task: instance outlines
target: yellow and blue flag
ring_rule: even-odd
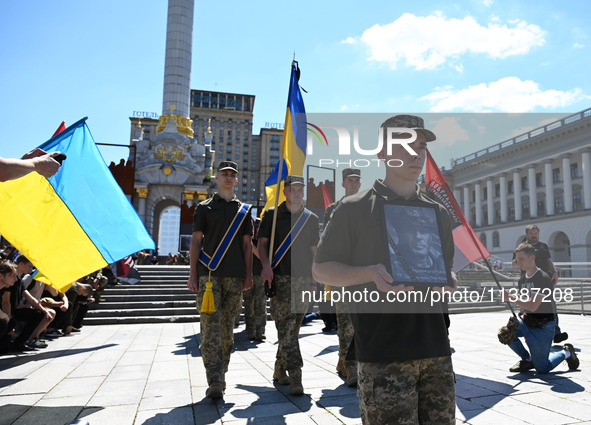
[[[292,61],[291,74],[287,106],[285,122],[282,142],[283,162],[283,166],[281,176],[281,182],[289,175],[303,176],[303,170],[306,157],[307,138],[306,115],[303,99],[298,82],[300,72],[297,61]],[[279,160],[274,170],[265,182],[266,189],[267,201],[264,210],[274,206],[276,193],[279,170],[280,165]],[[282,203],[285,199],[283,192],[283,183],[281,183],[278,195],[279,197],[278,204]]]
[[[0,183],[0,233],[32,262],[39,271],[35,278],[60,290],[65,290],[74,281],[142,249],[154,249],[154,244],[135,210],[115,180],[101,156],[89,130],[84,118],[53,137],[39,147],[47,152],[60,151],[67,155],[57,174],[48,179],[35,172],[15,180]]]

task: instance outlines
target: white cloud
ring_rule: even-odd
[[[502,25],[493,19],[485,26],[481,25],[472,17],[466,17],[462,19],[446,18],[440,11],[428,16],[416,16],[406,12],[393,22],[385,25],[376,24],[364,31],[360,38],[349,37],[341,42],[349,44],[359,40],[370,48],[369,60],[387,64],[394,70],[402,60],[407,65],[420,70],[427,69],[432,70],[444,64],[451,59],[456,59],[468,53],[485,54],[494,59],[500,59],[515,55],[527,54],[532,47],[544,45],[545,31],[539,27],[522,20],[515,20],[508,25]]]
[[[575,43],[573,46],[573,48],[577,49],[582,48],[584,48],[584,45],[579,43]]]
[[[432,130],[437,136],[438,142],[438,146],[443,146],[447,147],[451,146],[457,142],[465,141],[469,140],[468,132],[463,128],[455,117],[445,117],[441,119],[433,121],[429,124],[428,128]]]
[[[591,98],[582,94],[581,88],[575,88],[567,91],[555,90],[541,90],[538,83],[530,80],[523,81],[516,77],[506,77],[488,84],[483,83],[459,90],[450,87],[438,88],[433,92],[419,99],[432,103],[431,111],[436,112],[459,110],[477,112],[528,112],[538,107],[545,108],[551,108],[564,107],[580,100]]]
[[[484,6],[489,7],[495,2],[492,0],[483,0],[483,2]]]
[[[346,39],[341,41],[341,43],[346,44],[355,44],[358,40],[356,38],[352,37],[347,37]]]
[[[359,104],[349,104],[351,105],[344,104],[346,105],[342,105],[340,109],[343,112],[354,110],[358,110],[360,106]]]

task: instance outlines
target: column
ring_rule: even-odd
[[[464,199],[464,206],[463,211],[464,209],[464,215],[469,223],[471,221],[470,216],[470,188],[467,184],[463,189]]]
[[[494,190],[492,178],[488,178],[486,184],[487,182],[487,207],[488,221],[488,225],[493,225],[494,223],[495,216],[494,211]]]
[[[458,204],[458,205],[462,205],[461,200],[461,192],[458,188],[454,188],[453,193],[455,199]]]
[[[564,212],[568,213],[573,211],[572,183],[570,168],[570,154],[564,154],[561,156],[562,160],[562,166],[563,186],[563,190]]]
[[[520,170],[516,169],[513,173],[514,200],[515,216],[515,220],[518,221],[522,219],[522,205],[521,192],[522,188],[521,185]]]
[[[478,227],[482,226],[482,202],[481,185],[478,181],[475,184],[475,222]]]
[[[500,212],[501,222],[503,223],[507,222],[508,213],[507,198],[507,188],[506,173],[502,173],[500,176]]]
[[[552,167],[550,160],[544,161],[544,177],[546,201],[546,215],[554,215],[555,212],[554,207],[554,195],[553,188]]]
[[[148,194],[148,188],[136,188],[136,192],[138,193],[139,202],[138,207],[138,214],[140,218],[144,224],[145,226],[145,224],[146,201]]]
[[[537,197],[536,190],[535,169],[535,165],[532,164],[528,169],[528,181],[529,193],[530,213],[530,217],[534,218],[537,217]]]
[[[591,209],[591,158],[590,149],[586,148],[582,153],[582,161],[583,183],[584,209]]]

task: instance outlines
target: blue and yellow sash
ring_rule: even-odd
[[[310,211],[304,208],[301,214],[296,222],[275,252],[274,259],[272,264],[272,268],[276,267],[285,255],[293,243],[297,238],[301,232],[305,225],[311,215]]]
[[[252,206],[249,204],[244,203],[236,214],[217,248],[212,256],[209,256],[202,248],[200,255],[199,261],[211,271],[215,271],[219,266],[233,240]]]

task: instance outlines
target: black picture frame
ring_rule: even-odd
[[[450,263],[443,246],[444,236],[442,229],[441,215],[437,205],[399,201],[383,204],[383,225],[384,237],[389,260],[387,267],[394,280],[394,285],[400,284],[417,287],[434,287],[453,286],[451,275]]]

